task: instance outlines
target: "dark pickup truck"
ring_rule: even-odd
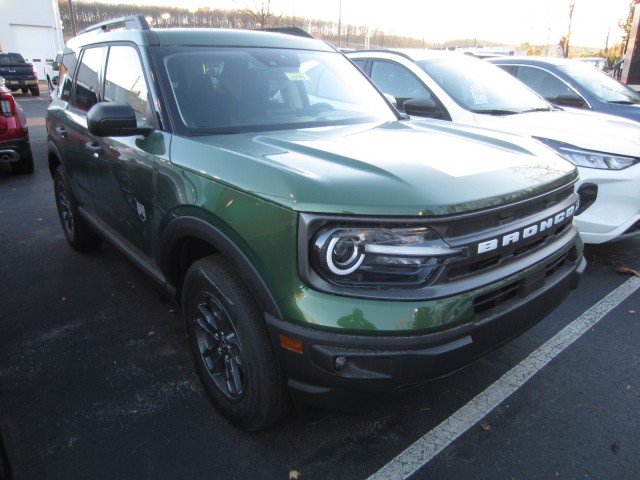
[[[20,90],[26,94],[29,90],[33,96],[40,96],[37,73],[34,66],[26,61],[19,53],[0,52],[0,76],[4,78],[6,87],[13,92]]]

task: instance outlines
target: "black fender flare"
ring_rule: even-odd
[[[157,251],[156,261],[160,269],[170,281],[177,281],[179,277],[174,260],[177,253],[176,249],[180,246],[185,238],[196,238],[208,244],[214,249],[221,253],[232,266],[246,285],[263,313],[267,313],[282,319],[278,305],[260,274],[244,253],[231,238],[216,226],[198,217],[186,215],[178,217],[170,222],[164,230]]]

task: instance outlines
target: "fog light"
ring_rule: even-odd
[[[339,356],[335,358],[334,365],[335,370],[340,371],[338,370],[343,370],[347,365],[348,360],[347,357],[343,356]]]

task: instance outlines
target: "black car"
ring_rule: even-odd
[[[597,112],[620,116],[636,121],[640,121],[640,94],[626,85],[588,64],[570,59],[532,57],[500,57],[486,60],[510,73],[550,102],[557,105],[582,109],[587,109]]]
[[[25,94],[29,92],[34,96],[40,96],[37,73],[33,64],[27,62],[21,54],[10,52],[2,52],[0,55],[0,76],[4,78],[6,87],[15,92],[19,90]]]

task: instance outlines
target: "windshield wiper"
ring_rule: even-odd
[[[609,101],[608,103],[624,105],[634,105],[640,103],[640,102],[636,101],[624,100],[620,100],[618,101]]]
[[[518,111],[499,109],[486,109],[488,110],[480,109],[472,109],[471,112],[475,113],[493,115],[512,115],[522,113]]]
[[[545,111],[547,112],[553,110],[553,108],[549,107],[541,107],[539,108],[534,108],[522,111],[522,112],[519,113],[523,113],[538,112]]]

